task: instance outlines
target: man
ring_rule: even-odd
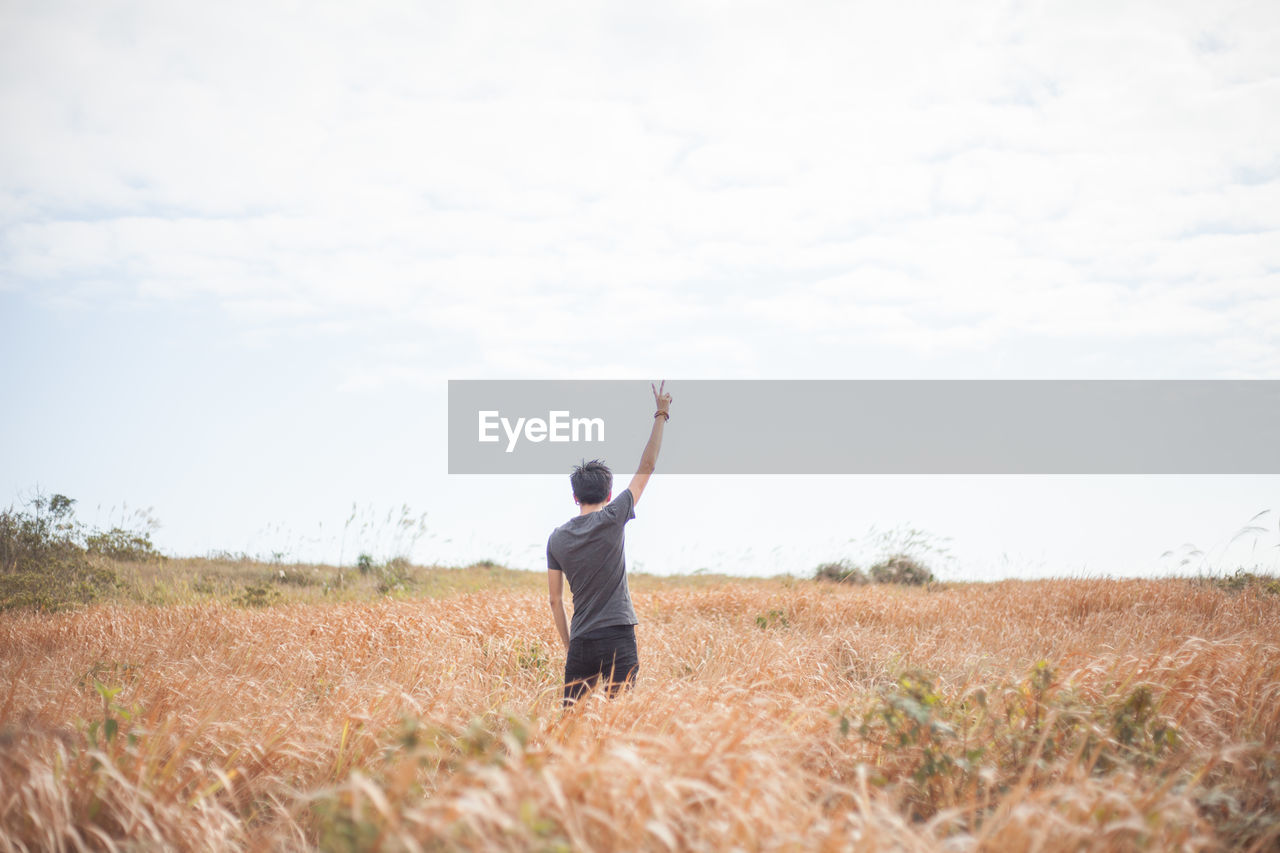
[[[576,467],[570,477],[575,502],[580,506],[579,514],[551,532],[547,547],[549,595],[554,622],[567,651],[563,702],[566,707],[575,703],[583,693],[604,678],[611,697],[623,686],[634,683],[639,666],[634,627],[637,623],[627,584],[623,530],[654,471],[671,402],[664,383],[653,389],[656,407],[651,434],[645,446],[637,471],[626,489],[616,499],[612,498],[612,472],[598,459]],[[572,629],[566,623],[562,587],[567,576],[574,604]]]

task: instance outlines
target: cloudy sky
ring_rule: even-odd
[[[160,545],[177,554],[226,549],[337,560],[355,548],[398,549],[384,517],[427,513],[414,557],[460,562],[491,556],[536,569],[546,529],[573,510],[562,479],[449,478],[445,472],[444,389],[447,378],[671,378],[752,378],[1280,378],[1280,5],[1273,3],[597,3],[75,3],[3,1],[0,20],[0,501],[19,500],[36,487],[71,494],[91,522],[154,506]],[[631,532],[632,559],[652,570],[804,568],[875,526],[917,525],[952,539],[959,574],[1156,571],[1164,549],[1225,542],[1259,510],[1280,509],[1280,478],[738,479],[728,483],[676,477],[654,490]],[[1264,551],[1280,543],[1274,513]]]

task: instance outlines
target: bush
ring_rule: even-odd
[[[1211,582],[1216,587],[1231,592],[1238,592],[1247,588],[1254,587],[1271,594],[1280,594],[1280,579],[1270,574],[1249,571],[1242,567],[1236,570],[1232,575],[1213,578]]]
[[[115,527],[108,530],[88,529],[74,517],[75,500],[61,494],[46,495],[38,493],[20,509],[10,508],[0,512],[0,610],[22,607],[51,611],[68,605],[92,602],[118,589],[121,584],[108,561],[117,560],[137,562],[164,559],[152,543],[148,532]],[[148,524],[154,524],[147,514],[141,514]]]
[[[27,504],[29,509],[25,512],[15,511],[12,507],[0,514],[0,573],[37,572],[73,559],[83,551],[79,544],[80,530],[72,510],[74,500],[59,494],[48,497],[39,494]]]
[[[839,560],[839,561],[824,563],[818,566],[814,574],[815,580],[858,584],[865,584],[869,580],[862,570],[847,560]]]
[[[93,561],[86,546],[83,526],[75,519],[73,510],[74,500],[60,494],[50,496],[38,495],[27,503],[27,511],[18,511],[12,507],[0,513],[0,610],[23,607],[52,610],[71,604],[90,602],[116,588],[118,582],[114,571]]]
[[[0,611],[17,608],[31,608],[44,611],[59,610],[69,605],[90,603],[118,588],[118,580],[115,572],[107,568],[75,562],[61,565],[49,571],[0,573]]]
[[[866,573],[848,560],[841,560],[822,564],[817,567],[814,574],[815,580],[843,583],[862,584],[871,582],[887,584],[924,585],[935,582],[935,577],[930,569],[920,560],[908,555],[899,553],[888,557],[872,566]]]
[[[377,582],[376,587],[378,592],[385,595],[394,592],[402,592],[407,590],[413,583],[410,564],[407,558],[397,557],[389,560],[384,564],[376,568]]]
[[[114,526],[111,530],[104,532],[99,531],[86,537],[86,548],[89,553],[102,555],[114,560],[137,562],[165,559],[155,548],[148,532],[130,531]]]
[[[920,560],[905,554],[895,554],[871,567],[869,571],[872,580],[878,583],[888,583],[908,585],[924,585],[936,581],[932,571]]]

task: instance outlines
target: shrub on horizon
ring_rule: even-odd
[[[873,565],[869,570],[870,578],[877,583],[889,583],[905,585],[924,585],[935,582],[935,578],[931,570],[919,559],[900,553],[889,556],[884,560]]]
[[[86,541],[102,535],[96,531],[87,537],[82,524],[74,516],[74,499],[57,493],[48,497],[38,494],[27,503],[25,510],[8,509],[0,512],[0,610],[25,607],[41,610],[55,610],[70,604],[91,602],[118,586],[116,572],[94,560]]]
[[[114,527],[108,531],[99,531],[89,535],[86,539],[86,550],[91,554],[99,554],[114,560],[134,562],[160,561],[166,558],[155,549],[148,532],[126,530],[118,527]]]
[[[814,580],[858,584],[864,584],[869,582],[867,575],[858,567],[846,559],[824,563],[815,568]]]

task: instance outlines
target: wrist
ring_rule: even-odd
[[[663,417],[665,421],[670,421],[670,416],[669,411],[661,409],[655,412],[654,417],[656,419],[659,417]]]

